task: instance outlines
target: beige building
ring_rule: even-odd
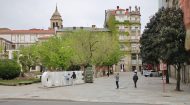
[[[109,28],[108,24],[110,17],[110,16],[114,16],[114,19],[116,20],[113,20],[115,24],[116,33],[118,37],[118,39],[120,43],[120,50],[124,52],[125,55],[123,57],[120,61],[118,65],[118,69],[122,71],[141,70],[142,65],[142,61],[139,52],[140,54],[140,43],[139,43],[141,35],[141,23],[140,18],[141,16],[140,11],[140,7],[135,6],[135,10],[132,10],[130,6],[129,9],[121,9],[118,5],[116,9],[105,10],[105,27],[108,28]]]
[[[159,8],[163,8],[162,7],[166,8],[170,7],[169,8],[173,7],[177,7],[178,8],[179,7],[178,2],[179,4],[179,0],[159,0]]]

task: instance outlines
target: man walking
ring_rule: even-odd
[[[137,85],[136,85],[138,78],[137,73],[135,73],[133,77],[134,85],[136,89],[137,87]]]
[[[116,81],[116,86],[117,88],[115,89],[119,89],[119,73],[117,73],[115,77]]]

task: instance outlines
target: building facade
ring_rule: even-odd
[[[12,48],[16,50],[22,47],[26,47],[36,43],[37,41],[38,43],[38,37],[41,37],[47,35],[54,35],[55,31],[53,30],[48,30],[38,29],[22,30],[15,30],[7,29],[5,30],[0,30],[0,37],[6,39],[8,41],[12,42],[13,44],[12,43]]]
[[[3,38],[0,38],[0,59],[3,59],[8,58],[8,51],[13,49],[13,43]]]
[[[132,10],[131,7],[130,7],[126,9],[121,9],[118,5],[116,9],[105,10],[105,22],[104,26],[109,29],[110,28],[108,24],[109,20],[111,16],[114,16],[114,21],[113,19],[115,26],[116,34],[120,43],[120,50],[124,52],[124,56],[123,57],[118,64],[118,69],[122,71],[141,70],[142,65],[142,61],[140,55],[140,43],[139,43],[141,35],[141,23],[140,18],[141,16],[140,11],[140,7],[135,6],[135,10]]]
[[[179,7],[178,3],[179,5],[179,0],[159,0],[159,8],[163,8],[161,7],[168,8],[174,7],[178,8]]]

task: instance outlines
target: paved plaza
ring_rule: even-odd
[[[180,92],[176,92],[175,89],[176,84],[175,83],[176,81],[171,79],[171,84],[165,86],[165,92],[163,92],[163,88],[162,81],[161,77],[145,77],[138,74],[139,78],[139,80],[137,84],[137,88],[134,88],[133,82],[132,79],[133,73],[131,72],[124,73],[120,73],[120,89],[116,89],[114,76],[98,78],[95,79],[94,83],[88,84],[83,84],[71,86],[48,88],[43,87],[39,82],[39,84],[35,84],[23,86],[0,86],[0,98],[1,100],[8,99],[30,99],[49,100],[47,99],[54,100],[65,100],[78,101],[99,102],[106,102],[127,103],[140,104],[144,105],[148,104],[157,105],[190,105],[190,86],[188,85],[183,85],[182,83],[181,89],[184,91]]]

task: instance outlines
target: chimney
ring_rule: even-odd
[[[140,11],[140,6],[139,8],[139,13]]]
[[[83,26],[81,26],[80,29],[83,29]]]
[[[73,30],[76,30],[76,27],[74,25]]]
[[[131,12],[131,5],[129,8],[129,12]]]
[[[117,9],[119,9],[119,6],[117,6]]]
[[[92,25],[92,28],[96,28],[96,25]]]
[[[135,6],[135,11],[138,11],[137,6]]]

